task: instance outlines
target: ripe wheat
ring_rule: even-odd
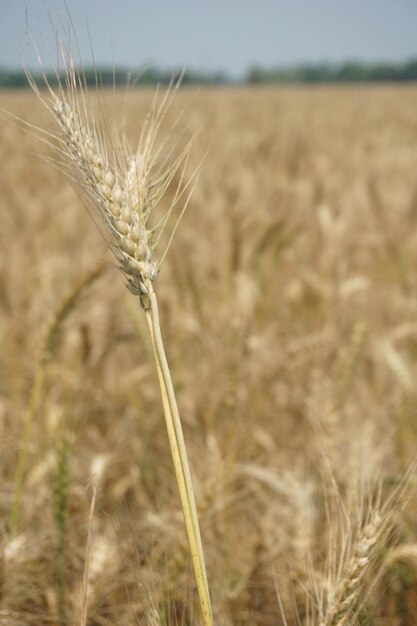
[[[55,137],[57,144],[56,148],[72,180],[82,188],[110,234],[110,244],[126,279],[127,288],[139,298],[145,312],[154,354],[171,450],[191,553],[204,623],[211,626],[213,622],[210,598],[197,512],[179,413],[161,335],[157,300],[153,285],[181,217],[188,203],[190,192],[186,197],[166,248],[159,261],[155,261],[155,254],[161,236],[177,203],[192,186],[193,176],[185,183],[185,173],[191,142],[187,144],[178,157],[169,163],[171,152],[167,139],[157,146],[156,139],[172,93],[169,89],[159,106],[155,103],[141,137],[138,150],[133,153],[127,146],[127,140],[113,136],[113,150],[110,154],[102,132],[88,119],[89,107],[82,77],[75,68],[71,53],[60,48],[66,69],[66,86],[60,82],[56,93],[46,80],[47,96],[40,90],[29,74],[29,80],[35,92],[54,116],[60,129]],[[172,202],[156,225],[150,226],[150,220],[179,169],[180,175]]]

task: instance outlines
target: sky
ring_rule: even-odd
[[[382,60],[400,62],[417,55],[417,0],[105,0],[66,0],[76,33],[83,61],[87,66],[92,59],[91,46],[98,65],[114,65],[130,68],[139,68],[150,65],[167,69],[183,66],[208,72],[223,71],[235,77],[241,77],[249,66],[258,65],[266,67],[296,64],[300,62],[327,62],[336,63],[346,60],[378,61]],[[46,11],[51,11],[55,23],[67,22],[64,0],[0,0],[0,67],[20,68],[22,52],[28,66],[35,66],[33,50],[27,45],[26,26],[26,12],[33,37],[37,42],[47,66],[48,50],[53,63],[54,37]]]

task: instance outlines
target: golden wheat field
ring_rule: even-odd
[[[196,496],[216,626],[412,626],[417,624],[417,487],[413,465],[417,434],[417,87],[365,87],[179,90],[163,124],[168,130],[181,111],[182,138],[200,132],[192,150],[190,167],[203,161],[198,181],[155,286],[160,302],[162,328],[182,418]],[[0,121],[0,471],[0,623],[9,626],[189,626],[202,623],[145,320],[137,299],[125,289],[117,264],[94,221],[62,172],[48,161],[55,153],[34,134],[4,119]],[[126,101],[124,92],[106,93],[106,115],[136,140],[154,92],[133,89]],[[40,128],[52,131],[54,122],[34,95],[26,91],[0,93],[2,108]],[[23,481],[20,514],[14,534],[10,532],[18,456],[31,403],[35,410]],[[45,360],[43,344],[58,315],[52,347]]]

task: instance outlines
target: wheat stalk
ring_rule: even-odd
[[[34,420],[37,414],[44,387],[47,366],[53,357],[58,346],[64,324],[89,286],[102,275],[108,264],[101,260],[93,269],[88,271],[76,284],[64,298],[50,323],[42,346],[41,355],[36,368],[35,375],[30,394],[30,398],[24,421],[23,432],[18,455],[14,487],[12,508],[9,523],[9,530],[12,537],[19,531],[21,501],[29,446],[32,433]]]
[[[88,522],[88,529],[84,563],[83,579],[81,600],[80,617],[79,626],[87,626],[88,608],[89,582],[90,570],[91,550],[93,539],[93,521],[96,502],[97,490],[94,481],[92,487],[93,492],[90,507]]]
[[[188,203],[196,172],[185,183],[185,173],[191,142],[170,162],[172,151],[167,140],[157,147],[156,140],[173,90],[168,90],[160,105],[155,103],[141,137],[137,151],[129,150],[126,139],[113,138],[113,153],[109,152],[104,136],[96,124],[89,122],[85,90],[70,53],[61,51],[66,69],[66,85],[60,83],[56,92],[46,83],[50,93],[45,98],[29,75],[29,80],[34,90],[57,120],[60,130],[55,136],[57,152],[69,176],[84,192],[110,235],[112,248],[131,292],[139,298],[145,312],[156,364],[169,441],[191,554],[203,618],[205,626],[212,626],[213,622],[209,591],[202,544],[191,477],[177,403],[163,344],[160,326],[157,300],[153,285],[174,235],[175,231]],[[150,218],[178,171],[179,181],[171,205],[156,225],[150,226]],[[156,253],[160,239],[175,206],[184,195],[183,205],[163,254],[156,261]]]

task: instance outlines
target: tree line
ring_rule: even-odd
[[[372,82],[408,82],[417,80],[417,58],[401,64],[382,63],[368,64],[351,61],[339,65],[323,64],[302,64],[291,67],[278,67],[270,69],[265,69],[261,67],[252,67],[248,72],[245,80],[249,83],[327,83]]]
[[[224,72],[207,73],[193,70],[185,70],[182,80],[182,84],[222,85],[227,84],[287,84],[310,83],[392,82],[408,82],[417,81],[417,57],[401,64],[383,63],[369,64],[357,62],[347,62],[339,65],[325,64],[302,64],[291,67],[280,67],[266,68],[259,66],[250,67],[242,79],[234,79]],[[89,86],[97,85],[108,86],[145,86],[159,84],[167,84],[179,77],[180,71],[164,70],[156,68],[150,68],[137,72],[121,68],[115,68],[102,67],[97,69],[93,68],[84,68],[83,83]],[[9,70],[0,68],[0,88],[25,88],[29,85],[24,70]],[[52,86],[64,79],[51,72],[47,72],[46,77]],[[34,71],[33,78],[40,85],[44,84],[44,78]]]

